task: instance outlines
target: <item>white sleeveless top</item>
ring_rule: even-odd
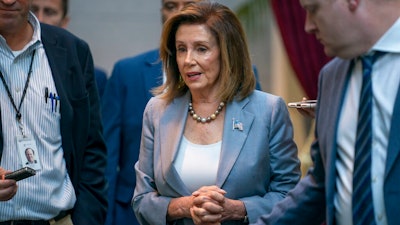
[[[197,190],[203,186],[215,185],[220,157],[221,147],[222,141],[213,144],[207,145],[201,145],[192,143],[183,137],[181,141],[177,156],[174,161],[174,165],[181,179],[188,189],[192,192]]]

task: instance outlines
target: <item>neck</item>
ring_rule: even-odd
[[[5,33],[2,34],[6,41],[9,47],[14,51],[21,50],[25,45],[31,41],[33,34],[33,29],[32,25],[28,22],[25,23],[21,25],[22,26],[17,27],[9,32]]]
[[[212,88],[214,89],[208,89],[194,90],[190,90],[191,98],[193,104],[219,104],[220,101],[221,103],[220,97],[216,88]]]
[[[193,104],[217,104],[221,102],[216,96],[212,95],[204,95],[206,96],[200,95],[192,94],[191,99]]]

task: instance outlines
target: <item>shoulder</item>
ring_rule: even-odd
[[[168,101],[159,96],[153,96],[155,97],[151,97],[147,104],[146,110],[152,110],[159,111],[166,108],[170,103],[166,102]],[[174,101],[176,101],[175,99]]]
[[[256,90],[254,90],[248,97],[239,102],[233,102],[235,107],[243,108],[245,111],[250,112],[256,115],[260,115],[262,117],[270,117],[274,112],[274,114],[283,112],[287,112],[286,104],[282,97],[265,92]]]
[[[95,66],[94,70],[96,77],[103,78],[107,79],[107,75],[105,71],[103,69],[96,67]]]
[[[41,37],[45,44],[47,42],[55,43],[57,44],[68,48],[72,45],[76,45],[80,48],[89,48],[87,43],[86,42],[65,29],[41,23],[40,25],[41,29]]]
[[[252,94],[248,97],[250,100],[251,104],[260,105],[260,104],[264,106],[268,105],[281,104],[283,103],[284,104],[282,97],[269,93],[257,90],[254,90]]]
[[[162,108],[166,106],[167,104],[167,102],[163,99],[158,96],[153,96],[155,97],[151,97],[147,104],[145,111],[150,111],[155,109],[153,108]]]
[[[320,73],[321,75],[328,74],[341,74],[343,73],[343,69],[348,67],[350,64],[351,60],[347,60],[336,57],[323,66]],[[330,76],[334,78],[336,76]],[[346,70],[347,72],[347,69]]]
[[[123,67],[128,66],[132,67],[133,66],[138,66],[144,65],[146,64],[150,66],[153,64],[157,64],[161,62],[159,58],[159,51],[158,49],[154,49],[137,55],[121,59],[117,61],[115,66],[121,66]]]
[[[157,96],[150,98],[150,99],[147,103],[144,112],[144,120],[150,119],[151,120],[156,120],[160,119],[170,104],[164,99],[158,96]]]
[[[189,102],[190,97],[190,93],[188,91],[187,93],[181,96],[175,98],[170,102],[164,98],[160,95],[155,96],[150,99],[147,104],[145,112],[146,111],[152,111],[155,113],[159,114],[163,114],[166,110],[169,111],[175,111],[187,107]]]
[[[155,49],[150,51],[142,53],[138,55],[118,60],[114,65],[110,79],[114,80],[118,80],[118,82],[131,82],[136,81],[130,85],[143,85],[142,80],[145,79],[147,80],[146,85],[147,88],[157,86],[160,79],[162,80],[162,64],[159,58],[158,49]]]

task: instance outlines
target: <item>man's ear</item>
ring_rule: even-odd
[[[359,4],[360,0],[348,0],[348,6],[350,11],[355,11]]]
[[[68,27],[70,20],[69,16],[65,16],[62,20],[60,26],[62,28],[66,29]]]

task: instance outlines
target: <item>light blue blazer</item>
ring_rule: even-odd
[[[349,72],[350,61],[336,58],[323,68],[320,75],[318,101],[316,119],[316,140],[311,149],[311,154],[314,165],[307,176],[298,184],[294,190],[290,192],[284,200],[280,202],[270,215],[263,216],[257,223],[258,225],[265,224],[292,225],[319,225],[325,220],[327,225],[335,225],[335,213],[334,200],[337,176],[336,172],[337,138],[338,123],[345,93],[349,80],[348,70]],[[392,118],[385,169],[384,185],[383,189],[385,206],[388,225],[399,225],[400,179],[400,140],[398,131],[400,126],[400,88],[396,97]]]
[[[227,104],[226,109],[220,161],[215,184],[227,192],[226,197],[243,201],[248,214],[249,220],[254,222],[263,213],[270,212],[275,203],[284,198],[287,192],[293,188],[300,179],[299,161],[297,155],[297,149],[293,139],[293,130],[286,105],[282,98],[258,91],[254,91],[251,95],[241,101],[234,101]],[[138,220],[142,225],[167,224],[166,220],[168,204],[172,198],[191,195],[179,176],[173,165],[184,130],[187,117],[190,94],[187,94],[174,100],[169,104],[158,97],[153,97],[146,106],[143,119],[143,128],[139,160],[135,165],[137,183],[132,201],[132,205]],[[243,124],[243,130],[233,128],[233,119]],[[177,220],[175,224],[194,224],[191,219]],[[242,224],[241,221],[227,221],[222,224]]]

